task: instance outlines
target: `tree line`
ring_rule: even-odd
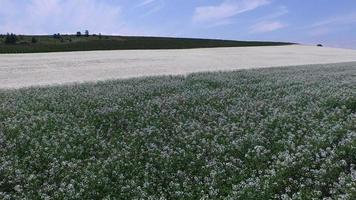
[[[20,39],[21,41],[22,36],[17,36],[16,34],[12,33],[8,33],[4,36],[5,35],[0,35],[0,38],[4,38],[5,37],[4,43],[7,44],[16,44]],[[87,30],[85,30],[83,34],[81,31],[76,32],[76,37],[89,37],[89,31]],[[64,40],[61,34],[60,33],[56,33],[51,36],[55,39],[58,39],[64,42]],[[38,39],[37,38],[33,36],[31,39],[31,43],[37,43],[38,41]],[[99,39],[103,38],[102,37],[101,33],[97,34],[99,35],[93,34],[93,36],[98,36]],[[72,39],[68,40],[71,41],[71,40]]]

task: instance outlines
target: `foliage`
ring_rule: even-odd
[[[35,38],[37,37],[32,37],[31,42],[33,43],[37,43],[39,41]]]
[[[17,40],[18,40],[16,35],[12,33],[10,35],[8,32],[5,38],[5,44],[16,44]]]
[[[264,69],[229,72],[192,74],[187,76],[155,77],[53,87],[0,91],[0,199],[286,199],[356,199],[356,156],[355,63],[340,65],[330,65]]]
[[[62,38],[60,34],[61,33],[56,33],[58,34],[54,34],[53,37],[55,39],[61,39]]]

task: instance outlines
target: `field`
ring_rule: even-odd
[[[13,90],[0,90],[0,199],[22,198],[33,199],[116,199],[273,199],[356,199],[356,63],[337,64],[246,70],[231,72],[198,73],[185,76],[164,76],[50,87],[42,87]]]
[[[313,46],[293,45],[285,46],[251,47],[210,48],[167,50],[133,50],[99,51],[66,52],[46,53],[22,54],[4,54],[0,55],[0,88],[17,88],[40,85],[65,84],[76,82],[81,82],[149,76],[166,75],[186,75],[191,73],[211,71],[227,71],[242,69],[298,65],[347,62],[356,61],[356,51],[345,49],[321,48]]]
[[[55,38],[52,36],[18,36],[17,44],[5,44],[5,37],[3,34],[0,38],[0,53],[27,53],[50,52],[80,51],[97,50],[116,50],[139,49],[182,49],[197,48],[220,47],[235,47],[258,46],[265,46],[288,45],[293,43],[253,41],[240,41],[224,40],[202,39],[179,38],[157,37],[146,37],[124,36],[101,36],[77,37],[74,35],[63,35],[59,38]],[[37,43],[32,43],[32,37],[36,37]]]

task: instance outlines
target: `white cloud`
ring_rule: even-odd
[[[137,5],[140,6],[145,6],[151,4],[156,1],[158,0],[143,0],[142,2]]]
[[[289,13],[289,10],[284,6],[280,6],[273,12],[268,15],[266,15],[261,18],[257,20],[256,24],[250,27],[250,33],[263,33],[275,31],[283,28],[287,26],[288,25],[286,25],[277,19]]]
[[[156,13],[164,8],[165,4],[165,1],[163,0],[145,0],[135,6],[141,8],[143,8],[144,9],[139,16],[142,17],[140,18],[146,17],[155,13]]]
[[[310,36],[317,37],[327,35],[333,32],[338,31],[340,30],[340,26],[343,27],[347,27],[345,26],[356,24],[356,15],[355,13],[351,13],[349,14],[339,15],[313,23],[313,24],[303,27],[299,28],[302,30],[306,31]]]
[[[268,4],[270,2],[267,0],[227,0],[222,3],[222,4],[214,6],[205,6],[197,7],[194,14],[193,18],[193,22],[200,23],[208,23],[210,22],[220,24],[220,23],[224,24],[229,21],[230,18],[242,13],[253,10],[261,6]]]
[[[289,13],[289,9],[288,11],[287,7],[283,6],[279,6],[275,11],[268,15],[264,16],[261,20],[261,21],[265,20],[269,20],[273,19],[278,18],[285,15]]]
[[[351,14],[336,16],[333,17],[325,20],[320,21],[311,25],[310,27],[313,28],[325,26],[334,25],[341,25],[356,24],[356,13],[351,13]]]
[[[262,33],[275,31],[280,29],[286,27],[286,25],[278,21],[268,21],[264,22],[261,22],[256,24],[250,28],[250,32],[257,33]]]
[[[1,4],[6,3],[6,8],[15,7],[18,9],[13,9],[11,13],[6,13],[4,10],[4,6],[0,11],[0,17],[2,20],[0,23],[0,32],[12,32],[24,34],[45,34],[58,32],[65,33],[73,33],[73,31],[84,31],[86,28],[92,32],[100,32],[108,34],[129,34],[133,33],[123,21],[124,21],[121,17],[121,7],[111,5],[103,1],[85,0],[35,0],[27,1],[24,3],[19,3],[15,1],[6,0],[2,0]]]

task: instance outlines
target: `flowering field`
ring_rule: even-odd
[[[356,199],[356,63],[337,64],[237,71],[233,72],[202,73],[183,76],[144,78],[65,86],[0,91],[0,199],[26,198],[31,199],[140,199],[297,199]]]

